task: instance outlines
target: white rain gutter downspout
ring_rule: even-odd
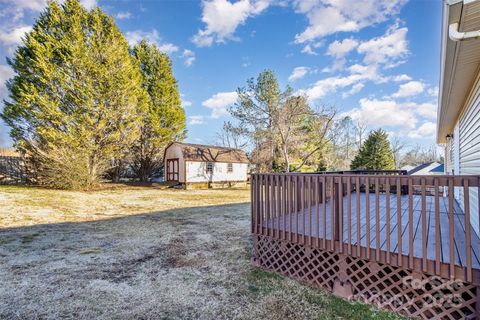
[[[460,41],[472,39],[480,38],[480,30],[474,31],[464,32],[460,32],[458,31],[459,23],[457,22],[449,25],[449,38],[453,41]]]

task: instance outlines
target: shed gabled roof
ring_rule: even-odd
[[[249,163],[248,159],[245,152],[239,149],[229,148],[218,146],[184,143],[176,142],[172,142],[167,148],[173,145],[177,145],[182,149],[182,153],[185,161],[217,162],[238,163]]]

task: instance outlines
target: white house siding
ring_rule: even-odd
[[[448,139],[446,144],[445,147],[445,173],[446,175],[450,175],[453,174],[454,163],[453,156],[454,152],[453,147],[453,139]]]
[[[467,106],[461,115],[459,121],[459,159],[458,164],[459,170],[459,174],[464,175],[480,175],[480,84],[477,80],[471,95],[469,98]],[[470,188],[470,207],[472,227],[480,234],[479,225],[478,188]],[[459,202],[463,208],[463,190],[459,196]]]
[[[183,155],[181,147],[180,147],[176,145],[172,145],[166,150],[165,155],[165,169],[166,167],[166,160],[169,159],[173,159],[178,158],[179,160],[179,180],[180,184],[185,182],[185,163],[183,160]]]
[[[187,183],[202,182],[212,182],[235,181],[247,181],[247,163],[233,163],[233,172],[227,172],[227,168],[228,164],[220,162],[213,162],[213,173],[207,174],[206,170],[207,162],[186,161],[186,167]]]

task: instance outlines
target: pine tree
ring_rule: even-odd
[[[134,47],[133,54],[140,67],[142,78],[142,86],[146,91],[148,95],[148,105],[142,115],[142,124],[140,129],[141,133],[140,136],[133,145],[133,169],[141,181],[147,181],[162,165],[163,152],[167,144],[172,141],[184,140],[186,132],[186,121],[184,109],[182,107],[176,79],[173,74],[169,57],[160,51],[156,45],[149,44],[144,40]]]
[[[147,97],[141,86],[141,75],[129,51],[128,43],[115,24],[114,20],[99,8],[88,11],[80,5],[79,0],[66,0],[61,6],[53,0],[36,21],[31,32],[26,35],[22,45],[17,49],[13,58],[8,61],[16,74],[7,84],[10,94],[1,117],[11,128],[11,136],[17,148],[25,152],[40,163],[42,182],[56,186],[88,188],[93,185],[106,169],[109,160],[123,154],[125,150],[138,135],[139,116]],[[61,177],[71,170],[76,170],[77,182],[62,185]]]
[[[395,168],[394,158],[388,138],[388,134],[382,129],[377,129],[379,130],[372,131],[362,146],[359,152],[353,160],[351,164],[351,169],[353,170],[357,169],[370,170],[394,170]]]

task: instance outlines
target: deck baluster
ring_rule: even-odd
[[[347,177],[347,225],[348,231],[347,229],[348,235],[348,254],[351,255],[352,253],[352,237],[351,226],[352,222],[351,211],[351,194],[352,190],[351,183],[351,177]]]
[[[454,184],[454,178],[448,178],[448,199],[449,205],[448,209],[449,225],[449,241],[450,246],[449,250],[450,266],[450,278],[454,280],[455,274],[455,254],[454,249],[455,251],[454,240]]]
[[[315,195],[314,199],[315,203],[315,213],[316,233],[316,247],[319,247],[319,239],[320,235],[319,226],[319,220],[320,196],[320,180],[319,176],[315,176]]]
[[[376,247],[376,261],[380,261],[380,218],[379,197],[379,187],[380,181],[379,183],[379,178],[375,178],[375,218],[376,242],[375,241]]]
[[[326,237],[327,239],[327,219],[326,204],[327,200],[326,195],[326,181],[327,181],[325,176],[323,176],[322,179],[322,206],[323,226],[323,249],[326,250],[327,248]]]
[[[466,249],[466,278],[468,282],[472,281],[472,263],[471,242],[471,236],[470,229],[471,231],[470,222],[470,210],[469,183],[468,179],[463,179],[464,199],[465,226],[466,246],[465,251]]]
[[[397,186],[396,190],[397,200],[397,239],[398,255],[397,264],[401,267],[403,263],[402,254],[403,256],[402,239],[402,232],[403,228],[402,223],[402,216],[401,195],[403,187],[401,183],[401,179],[397,177]]]
[[[356,183],[356,215],[357,235],[357,251],[356,253],[357,257],[361,257],[361,230],[360,209],[360,196],[361,186],[360,179],[357,175],[355,183]]]
[[[422,270],[427,273],[427,219],[426,212],[427,214],[426,207],[426,187],[425,178],[421,178],[421,193],[422,209],[421,213],[422,233]]]
[[[390,179],[388,176],[386,179],[386,260],[389,265],[391,263],[390,258],[390,254],[391,250],[390,245],[390,232],[391,223],[390,218],[391,220],[390,197]]]
[[[441,248],[440,225],[440,203],[439,184],[439,180],[435,179],[434,183],[435,187],[435,196],[434,194],[435,200],[434,198],[435,204],[435,252],[436,250],[435,259],[435,271],[437,275],[440,275],[441,269],[440,271],[441,255]]]
[[[342,177],[339,178],[339,182],[337,185],[337,192],[338,196],[337,199],[338,203],[337,218],[337,226],[336,231],[337,229],[337,239],[339,246],[339,253],[343,253],[343,218],[344,214],[343,209],[343,181]]]
[[[413,237],[413,194],[412,177],[408,177],[408,208],[409,212],[408,219],[408,233],[409,243],[408,252],[409,258],[408,260],[409,264],[409,268],[413,269],[414,258]]]
[[[370,259],[370,246],[371,248],[370,241],[371,236],[370,233],[370,183],[369,178],[367,175],[365,183],[366,203],[366,231],[365,229],[366,235],[366,255],[367,259]]]
[[[335,239],[335,211],[334,213],[335,207],[335,198],[336,200],[335,194],[334,179],[335,178],[331,177],[330,182],[330,200],[329,198],[330,204],[330,219],[331,231],[330,240],[331,246],[331,251],[334,251],[335,245],[334,247]]]

